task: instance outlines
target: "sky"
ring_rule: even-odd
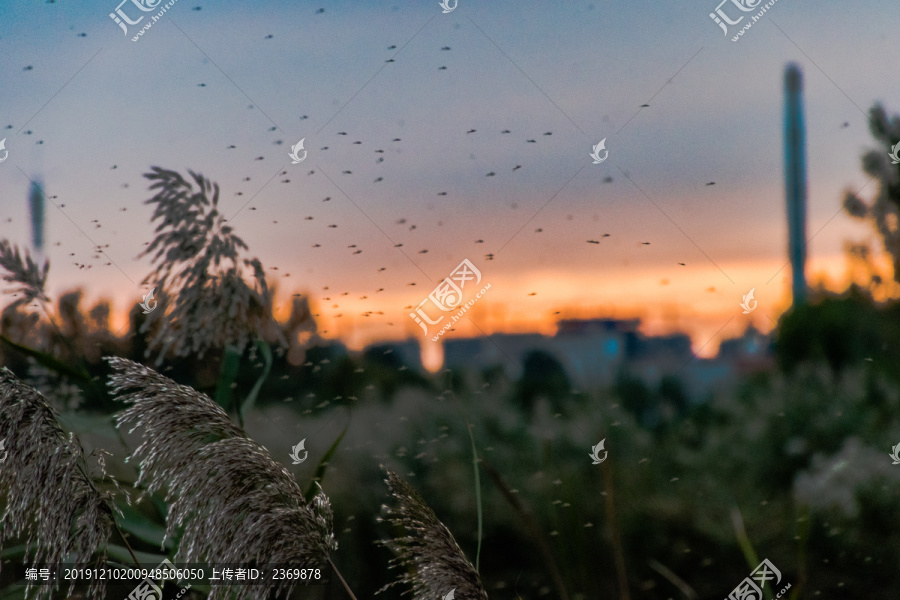
[[[50,297],[82,286],[87,306],[108,297],[121,326],[125,315],[153,286],[139,284],[154,268],[139,252],[155,238],[146,174],[152,166],[200,173],[220,185],[222,211],[278,288],[276,316],[287,319],[292,293],[308,296],[323,335],[357,348],[376,341],[415,337],[432,344],[409,314],[466,258],[490,288],[445,338],[531,330],[552,335],[560,318],[641,317],[645,334],[687,332],[698,355],[710,356],[722,341],[751,325],[768,332],[791,303],[782,148],[784,68],[794,61],[803,71],[808,173],[808,281],[841,290],[847,283],[846,241],[876,240],[869,225],[854,221],[840,211],[845,189],[869,199],[878,189],[861,170],[860,156],[874,144],[868,129],[867,111],[878,101],[892,114],[900,111],[900,84],[894,62],[900,18],[889,0],[807,2],[779,0],[735,43],[730,40],[750,17],[729,2],[721,8],[732,20],[747,15],[727,36],[710,17],[718,2],[661,3],[637,0],[558,3],[459,1],[447,14],[437,2],[215,2],[176,0],[136,42],[131,39],[166,3],[144,13],[130,0],[119,7],[132,20],[148,15],[126,33],[110,18],[117,1],[41,2],[12,0],[0,4],[0,128],[9,156],[0,165],[0,236],[27,248],[31,244],[27,195],[31,179],[41,178],[48,199],[46,225]],[[591,148],[605,138],[607,159],[593,165]],[[307,157],[294,165],[288,153],[302,138]],[[758,308],[746,315],[739,303],[752,288]]]

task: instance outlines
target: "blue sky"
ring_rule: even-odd
[[[200,172],[220,184],[225,215],[279,283],[283,298],[300,291],[311,294],[320,313],[349,341],[417,334],[407,312],[464,258],[472,260],[492,284],[492,298],[472,314],[483,330],[546,328],[555,316],[640,315],[665,327],[689,330],[698,348],[727,321],[735,334],[752,321],[766,330],[789,303],[789,270],[776,274],[785,260],[786,234],[782,164],[782,83],[784,64],[796,61],[804,71],[809,183],[810,278],[820,271],[839,276],[844,241],[871,237],[870,230],[838,213],[844,190],[864,187],[859,157],[872,143],[865,114],[876,100],[900,112],[900,81],[894,74],[899,13],[888,1],[817,3],[781,0],[735,44],[709,17],[717,2],[472,2],[460,0],[454,12],[443,15],[437,1],[409,3],[292,2],[216,3],[180,0],[135,43],[108,17],[118,2],[5,2],[0,8],[0,121],[10,155],[0,166],[0,237],[28,244],[27,177],[42,176],[48,196],[47,234],[52,294],[84,285],[89,301],[109,296],[121,310],[148,290],[137,284],[152,268],[136,256],[153,237],[144,172],[152,165]],[[753,286],[762,310],[744,317],[736,303]],[[593,166],[587,153],[603,137],[610,152],[608,161]],[[309,156],[293,166],[286,153],[302,137]],[[109,245],[103,258],[92,258],[94,244]],[[129,3],[122,8],[130,15],[142,14]]]

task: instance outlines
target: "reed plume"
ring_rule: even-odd
[[[21,304],[27,304],[34,300],[49,301],[44,291],[49,269],[49,261],[45,261],[42,269],[31,257],[30,253],[26,250],[23,258],[17,246],[12,246],[9,241],[0,239],[0,269],[6,270],[6,274],[1,277],[3,281],[19,285],[19,289],[7,290],[3,291],[21,293],[23,297],[13,302],[11,306],[17,306]]]
[[[467,559],[450,532],[414,488],[388,469],[386,483],[397,506],[391,507],[384,504],[382,508],[388,522],[403,531],[402,535],[380,542],[396,555],[391,561],[390,567],[404,570],[397,580],[383,587],[378,593],[398,584],[407,584],[411,587],[404,594],[412,593],[415,600],[438,600],[446,596],[451,590],[455,590],[454,597],[464,600],[487,600],[488,596],[474,567]]]
[[[0,466],[0,488],[6,496],[6,508],[0,520],[0,551],[7,538],[24,538],[26,545],[25,564],[54,563],[89,563],[92,556],[98,554],[93,565],[100,566],[106,562],[106,549],[113,524],[113,505],[108,493],[99,491],[91,480],[79,440],[71,433],[67,435],[59,424],[56,413],[39,392],[23,383],[4,367],[0,369],[0,438],[8,454]],[[105,581],[93,579],[88,590],[88,598],[102,598],[105,594]],[[39,586],[37,596],[49,598],[55,586]],[[29,581],[25,594],[29,599],[34,588]]]
[[[130,424],[141,429],[142,442],[131,456],[139,458],[140,476],[137,485],[145,485],[148,493],[165,490],[168,511],[166,539],[184,527],[176,559],[178,563],[241,564],[269,565],[284,564],[299,568],[323,565],[338,545],[333,535],[331,502],[322,491],[308,504],[291,474],[271,457],[267,450],[248,437],[213,400],[188,386],[180,385],[148,368],[123,358],[106,357],[112,369],[110,385],[120,401],[131,405],[117,415],[117,425]],[[239,600],[291,592],[292,585],[287,582],[271,582],[263,585],[227,587],[216,586],[208,597],[212,600],[229,597]]]
[[[155,270],[142,281],[155,286],[161,309],[150,312],[141,332],[152,331],[148,341],[148,353],[159,350],[155,365],[159,365],[170,349],[178,357],[196,353],[200,359],[211,349],[231,345],[240,353],[253,337],[262,338],[270,325],[272,299],[261,261],[241,258],[240,251],[249,249],[218,210],[219,186],[199,174],[189,171],[193,184],[174,171],[153,167],[144,176],[153,183],[149,188],[160,190],[145,204],[156,204],[151,221],[162,220],[156,229],[156,237],[139,256],[153,255],[152,262],[158,262]],[[244,281],[242,265],[252,269],[256,284],[251,287]]]

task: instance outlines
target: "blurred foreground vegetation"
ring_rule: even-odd
[[[390,580],[389,553],[373,543],[390,533],[377,518],[386,494],[380,463],[408,478],[453,533],[474,564],[478,542],[478,515],[469,427],[479,459],[483,524],[479,571],[492,598],[724,598],[765,557],[780,570],[791,597],[862,597],[894,600],[900,585],[900,466],[892,466],[888,452],[900,439],[900,302],[876,303],[865,289],[854,287],[841,296],[819,293],[808,307],[785,314],[773,335],[778,367],[747,375],[710,398],[686,398],[676,372],[652,386],[623,374],[611,388],[573,393],[563,370],[546,357],[530,355],[521,381],[510,381],[492,364],[477,372],[418,373],[387,345],[354,355],[317,337],[299,316],[237,359],[220,350],[206,359],[184,358],[164,362],[158,371],[217,399],[234,414],[257,385],[254,407],[241,413],[247,431],[293,472],[304,490],[313,481],[317,463],[346,427],[347,431],[321,482],[334,507],[339,548],[334,559],[359,597],[368,597]],[[64,424],[79,436],[87,451],[104,448],[109,472],[128,490],[138,474],[124,459],[134,449],[136,436],[113,429],[110,415],[118,408],[106,392],[105,354],[147,362],[139,308],[132,313],[130,330],[118,337],[108,327],[109,309],[104,303],[84,311],[77,291],[59,299],[54,324],[16,306],[2,314],[2,364],[40,391],[62,412]],[[166,507],[161,497],[124,509],[122,526],[132,547],[153,562],[173,553],[173,540],[160,550]],[[303,438],[311,460],[292,466],[287,454]],[[0,577],[4,598],[22,597],[6,568]],[[590,448],[604,438],[609,460],[591,465]],[[337,583],[302,597],[347,598]],[[21,560],[23,548],[7,540],[3,562]],[[291,341],[288,349],[275,346],[276,332]],[[309,314],[303,302],[297,302],[294,315]],[[619,589],[622,575],[627,579],[628,596]],[[399,588],[379,596],[398,599]]]

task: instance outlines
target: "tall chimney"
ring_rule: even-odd
[[[789,236],[789,252],[792,268],[792,284],[793,306],[800,306],[806,303],[805,265],[806,261],[806,211],[807,189],[805,146],[805,129],[803,117],[802,94],[802,74],[798,65],[791,63],[785,68],[785,178]]]
[[[32,245],[34,250],[38,256],[42,256],[44,245],[44,195],[41,183],[37,180],[33,180],[31,186],[29,197],[32,228]]]

